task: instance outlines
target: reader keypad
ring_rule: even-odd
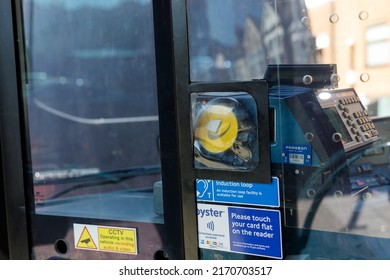
[[[350,127],[350,132],[355,136],[354,138],[356,142],[361,142],[364,140],[369,140],[374,137],[377,137],[379,134],[369,116],[368,112],[363,107],[360,103],[360,99],[356,96],[352,96],[350,97],[346,97],[339,99],[338,109],[341,111],[341,114],[344,119],[346,124]]]

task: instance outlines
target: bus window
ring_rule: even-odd
[[[153,189],[160,185],[159,123],[158,118],[153,20],[151,1],[68,1],[24,0],[23,5],[29,81],[25,93],[31,153],[31,167],[34,184],[35,209],[38,214],[123,220],[136,220],[163,223],[160,206],[158,211],[153,208]]]

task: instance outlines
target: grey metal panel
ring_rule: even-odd
[[[24,172],[23,163],[23,155],[22,151],[20,106],[19,105],[21,72],[18,60],[19,55],[15,52],[17,39],[15,35],[17,33],[14,24],[15,20],[14,13],[19,1],[5,0],[0,2],[0,138],[2,157],[2,166],[3,180],[7,225],[7,229],[9,240],[9,257],[12,259],[29,259],[28,234],[28,229],[25,208]]]
[[[172,0],[172,17],[174,61],[175,77],[176,106],[177,114],[177,123],[179,130],[179,142],[180,146],[179,155],[179,160],[181,171],[181,181],[183,214],[183,222],[185,257],[187,259],[198,259],[198,244],[196,208],[195,181],[195,176],[192,161],[193,163],[191,133],[191,127],[190,114],[191,110],[190,99],[189,57],[187,19],[187,10],[186,1],[178,0]]]

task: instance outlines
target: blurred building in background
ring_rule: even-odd
[[[324,0],[306,0],[309,19],[309,27],[315,39],[317,63],[336,63],[341,80],[340,79],[339,87],[354,87],[369,110],[371,114],[379,116],[389,115],[390,97],[390,2],[378,0],[340,0],[336,1]]]

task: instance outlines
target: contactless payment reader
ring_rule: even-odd
[[[191,90],[193,163],[196,179],[198,238],[201,258],[215,258],[219,255],[227,256],[231,254],[243,257],[256,258],[283,258],[281,224],[279,180],[271,177],[270,160],[268,84],[262,79],[248,82],[193,84]]]

